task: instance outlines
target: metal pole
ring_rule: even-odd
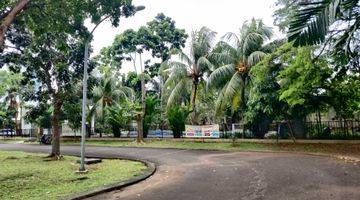
[[[88,75],[87,70],[88,66],[89,48],[89,43],[90,42],[86,41],[85,46],[84,65],[83,87],[83,92],[82,111],[82,119],[81,146],[81,152],[80,167],[79,171],[81,172],[85,172],[86,171],[85,166],[85,146],[86,126],[86,111],[87,91],[87,83]]]
[[[87,85],[88,73],[87,73],[89,54],[89,44],[92,38],[94,32],[99,25],[106,20],[111,17],[111,15],[107,15],[97,23],[90,33],[90,37],[85,43],[84,67],[83,88],[83,92],[82,113],[82,118],[81,147],[81,152],[80,167],[79,172],[86,172],[85,165],[85,146],[86,126],[86,110],[87,90]],[[145,9],[145,7],[143,6],[137,6],[135,11],[140,11]]]

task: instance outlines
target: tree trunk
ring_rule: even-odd
[[[290,136],[292,139],[295,144],[296,142],[296,140],[294,134],[294,130],[292,125],[291,120],[287,119],[286,120],[289,130]]]
[[[196,125],[197,124],[197,120],[196,105],[196,99],[198,86],[198,82],[195,80],[193,81],[192,92],[192,97],[191,101],[192,111],[192,115],[191,120],[193,125]]]
[[[140,113],[138,113],[136,117],[137,127],[137,133],[138,131],[137,138],[137,143],[139,143],[143,142],[143,127],[142,123],[143,123],[142,121],[143,117],[142,119],[142,114]]]
[[[17,4],[6,16],[2,21],[1,25],[0,26],[0,53],[3,52],[5,44],[5,34],[8,29],[15,19],[18,14],[23,10],[30,1],[31,0],[20,0]]]
[[[141,74],[141,100],[142,108],[138,125],[138,138],[137,142],[141,142],[143,141],[144,133],[144,120],[146,109],[146,90],[145,85],[144,74]]]
[[[146,101],[145,103],[146,97],[146,89],[144,76],[145,76],[143,67],[142,62],[142,56],[141,54],[139,55],[140,59],[141,75],[141,100],[142,108],[140,116],[139,115],[140,119],[136,121],[138,121],[138,134],[137,141],[138,143],[143,142],[144,130],[144,120],[146,108]]]
[[[54,100],[54,108],[52,120],[52,151],[50,155],[52,157],[59,158],[60,156],[60,136],[61,132],[60,127],[60,120],[61,112],[62,102],[60,99],[56,98]]]

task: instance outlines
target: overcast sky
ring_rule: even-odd
[[[219,1],[211,0],[133,0],[134,5],[144,5],[146,9],[139,12],[134,16],[126,19],[122,19],[118,28],[113,28],[110,23],[105,23],[98,28],[94,35],[94,40],[92,44],[94,48],[94,55],[98,54],[101,48],[111,45],[115,35],[122,33],[125,30],[131,28],[136,29],[150,21],[159,13],[162,12],[176,21],[176,27],[185,29],[189,34],[193,30],[199,29],[203,26],[206,26],[218,33],[218,38],[228,32],[238,32],[239,28],[243,23],[245,21],[254,17],[263,19],[266,25],[273,26],[273,20],[272,16],[274,9],[275,0],[223,0]],[[133,69],[125,64],[122,71],[126,72]],[[281,36],[276,29],[275,29],[276,36]]]

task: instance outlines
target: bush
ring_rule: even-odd
[[[121,135],[121,129],[126,128],[130,122],[132,116],[130,112],[129,114],[128,108],[125,104],[123,107],[117,106],[108,107],[107,110],[106,122],[110,125],[114,137],[120,137]]]
[[[174,106],[167,111],[167,115],[168,121],[170,128],[173,132],[174,138],[180,138],[182,134],[182,133],[185,129],[185,123],[188,116],[191,112],[187,107]]]
[[[147,137],[150,127],[155,126],[158,124],[161,117],[161,110],[159,109],[160,105],[160,100],[153,97],[148,97],[146,100],[146,107],[144,119],[143,128],[144,134],[144,138],[148,138]]]

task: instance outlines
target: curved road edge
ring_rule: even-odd
[[[119,190],[124,188],[135,184],[145,180],[151,176],[156,172],[157,167],[155,163],[147,161],[148,160],[143,160],[131,158],[125,158],[121,157],[115,158],[94,157],[91,158],[112,159],[118,159],[134,161],[143,163],[143,164],[148,168],[142,171],[143,173],[139,176],[134,177],[126,181],[119,182],[117,183],[111,184],[101,187],[88,191],[70,196],[69,196],[63,199],[70,200],[80,200],[84,199],[101,194],[109,192],[116,190]]]

